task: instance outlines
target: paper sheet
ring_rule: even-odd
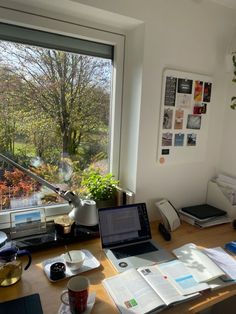
[[[236,260],[230,255],[223,250],[224,249],[220,247],[216,247],[214,248],[205,249],[203,250],[209,257],[210,258],[215,262],[232,280],[236,280]]]

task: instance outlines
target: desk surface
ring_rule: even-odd
[[[14,285],[8,287],[0,288],[0,301],[4,301],[35,293],[40,294],[44,314],[56,314],[60,306],[60,294],[66,287],[68,279],[63,280],[55,283],[50,282],[45,275],[41,266],[41,262],[47,259],[58,256],[64,252],[64,247],[58,247],[43,251],[32,253],[33,262],[29,269],[23,272],[21,280]],[[153,238],[162,246],[171,251],[171,250],[189,242],[193,242],[197,245],[207,247],[223,246],[226,242],[236,239],[236,230],[233,229],[231,224],[222,225],[205,229],[199,229],[193,226],[184,223],[176,230],[172,234],[172,241],[166,242],[157,231],[157,223],[151,223]],[[118,311],[103,287],[101,282],[105,278],[116,274],[116,272],[110,264],[101,250],[100,239],[95,239],[79,243],[68,245],[68,249],[87,249],[100,261],[101,265],[99,268],[84,273],[89,279],[91,284],[90,291],[96,291],[96,302],[91,314],[101,313],[106,314],[117,314]],[[164,313],[195,313],[211,305],[232,295],[236,294],[236,284],[213,292],[207,292],[201,297],[191,301],[180,304],[164,311]]]

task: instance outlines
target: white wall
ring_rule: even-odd
[[[232,82],[232,78],[234,77],[233,72],[233,68],[232,71],[226,74],[226,99],[223,105],[226,107],[226,111],[224,119],[224,123],[223,136],[224,140],[222,144],[220,155],[220,161],[219,170],[220,172],[231,176],[236,177],[236,110],[232,110],[230,107],[231,101],[231,97],[236,95],[236,83]],[[235,35],[236,38],[236,32]]]
[[[154,202],[159,198],[166,197],[178,208],[185,205],[205,202],[207,181],[217,173],[220,163],[220,158],[222,136],[231,132],[231,126],[223,132],[223,117],[225,113],[226,77],[224,60],[227,48],[236,28],[236,12],[211,3],[207,1],[185,0],[80,0],[69,1],[64,0],[59,4],[65,3],[64,10],[60,12],[61,7],[54,8],[54,14],[66,14],[69,3],[73,4],[73,17],[77,16],[76,5],[87,5],[89,9],[99,9],[100,22],[106,30],[116,28],[127,35],[126,42],[123,117],[122,133],[121,178],[123,184],[136,191],[136,200],[147,202],[151,219],[156,217]],[[160,166],[156,161],[161,93],[161,80],[163,69],[167,67],[183,71],[200,73],[212,76],[214,81],[208,139],[208,147],[206,159],[202,162],[168,166]],[[225,121],[236,125],[228,112],[229,118]],[[39,5],[40,1],[27,1]],[[224,156],[221,156],[224,163],[228,163]],[[113,19],[109,18],[111,11]],[[230,145],[225,150],[230,151]],[[45,4],[43,10],[47,10]],[[98,19],[92,21],[98,23]]]
[[[230,10],[206,1],[174,0],[153,1],[147,0],[143,1],[135,0],[124,1],[100,0],[77,0],[77,2],[84,3],[144,21],[145,26],[144,41],[144,52],[142,78],[141,101],[138,141],[138,154],[136,180],[137,201],[147,201],[151,218],[156,217],[154,203],[158,198],[167,197],[177,208],[185,205],[201,203],[205,201],[207,181],[217,173],[220,161],[219,157],[221,152],[222,132],[225,109],[225,55],[236,25],[235,18],[236,13]],[[166,67],[213,76],[214,82],[211,113],[209,127],[207,156],[203,162],[166,166],[161,166],[156,162],[157,140],[161,92],[161,79],[162,71]],[[124,87],[129,89],[129,84]]]

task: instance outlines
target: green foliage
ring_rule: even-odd
[[[44,164],[39,167],[35,169],[34,167],[33,171],[35,174],[43,178],[47,181],[52,182],[59,182],[58,171],[58,166],[56,165]]]
[[[99,173],[99,170],[98,170],[91,168],[89,170],[84,172],[82,180],[81,187],[86,189],[89,195],[88,196],[94,200],[97,201],[109,200],[113,197],[116,190],[116,186],[118,185],[119,181],[113,178],[115,177],[110,173],[104,175]]]
[[[234,79],[233,77],[232,82],[236,83],[236,58],[234,54],[232,58],[234,69]],[[234,110],[236,109],[236,96],[233,96],[231,99],[231,103],[230,108]]]

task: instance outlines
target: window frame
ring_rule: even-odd
[[[39,16],[35,14],[12,10],[11,9],[1,8],[0,11],[0,22],[28,28],[67,36],[90,41],[104,43],[113,46],[113,65],[112,86],[110,122],[111,127],[110,138],[110,145],[109,149],[110,153],[110,172],[119,180],[120,164],[120,153],[121,131],[122,108],[123,88],[124,55],[125,41],[125,35],[99,29],[97,28],[80,25],[73,22],[66,21],[43,16]],[[46,208],[46,216],[48,217],[70,212],[70,206],[66,204],[59,205],[43,206],[41,207]],[[5,213],[0,211],[0,229],[9,228],[10,216],[9,211]]]

